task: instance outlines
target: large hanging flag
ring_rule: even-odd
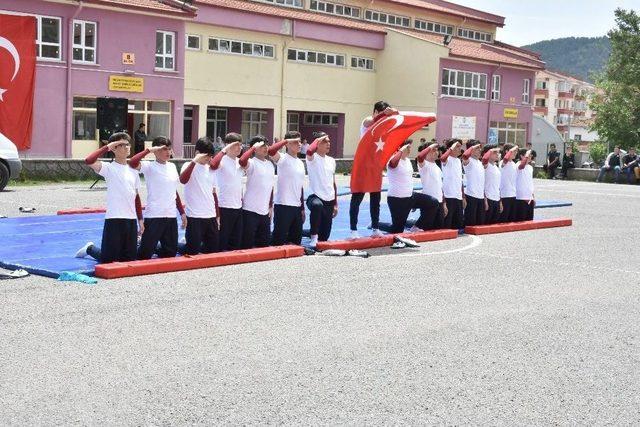
[[[21,16],[0,14],[0,132],[15,144],[20,151],[30,148],[31,142],[33,111],[33,102],[35,82],[36,46],[36,18],[31,16]]]
[[[402,144],[407,139],[415,132],[436,120],[435,114],[418,112],[399,112],[397,115],[383,116],[368,128],[362,136],[357,148],[354,159],[351,176],[351,192],[377,192],[381,190],[382,182],[382,173],[389,160]]]

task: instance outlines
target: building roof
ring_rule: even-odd
[[[504,26],[505,18],[501,16],[485,12],[468,7],[459,5],[442,0],[384,0],[392,3],[424,9],[445,14],[464,18],[468,18],[479,21],[486,22],[502,27]]]
[[[182,1],[174,0],[84,0],[88,3],[98,4],[129,9],[133,9],[158,12],[175,16],[191,16],[195,15],[195,8]]]

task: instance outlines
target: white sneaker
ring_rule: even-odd
[[[385,234],[383,232],[378,229],[372,229],[371,237],[381,237]]]
[[[352,230],[351,232],[350,239],[359,239],[360,237],[360,236],[357,230]]]
[[[92,242],[87,242],[84,246],[77,251],[75,255],[76,258],[83,258],[87,256],[87,251],[89,247],[94,245],[94,243]]]
[[[181,245],[186,245],[186,237],[183,237],[179,239],[178,243]]]
[[[409,232],[413,233],[418,232],[420,232],[425,231],[419,228],[414,225],[415,226],[412,226],[409,230]]]
[[[314,248],[317,246],[318,242],[318,235],[311,235],[310,243],[309,246],[313,248]]]
[[[399,236],[394,236],[394,241],[403,243],[405,246],[413,248],[419,247],[419,244],[415,241],[411,239],[405,237]]]

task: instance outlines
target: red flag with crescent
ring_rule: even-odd
[[[435,114],[418,112],[399,112],[397,115],[383,116],[368,128],[362,136],[355,153],[351,177],[351,192],[381,192],[383,170],[391,157],[399,148],[405,140],[409,138],[412,134],[436,120]]]
[[[36,18],[31,16],[21,16],[0,14],[0,132],[15,144],[20,151],[30,148],[33,116],[33,102],[35,83],[36,45]]]

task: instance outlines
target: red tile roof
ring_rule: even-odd
[[[475,9],[459,5],[442,0],[383,0],[394,3],[428,10],[465,18],[491,23],[501,27],[504,26],[505,17],[485,12]]]
[[[190,11],[188,7],[182,8],[178,5],[178,2],[167,1],[166,4],[158,0],[88,0],[85,2],[90,3],[99,4],[126,9],[134,9],[159,12],[165,14],[184,16],[193,16],[194,12]]]

